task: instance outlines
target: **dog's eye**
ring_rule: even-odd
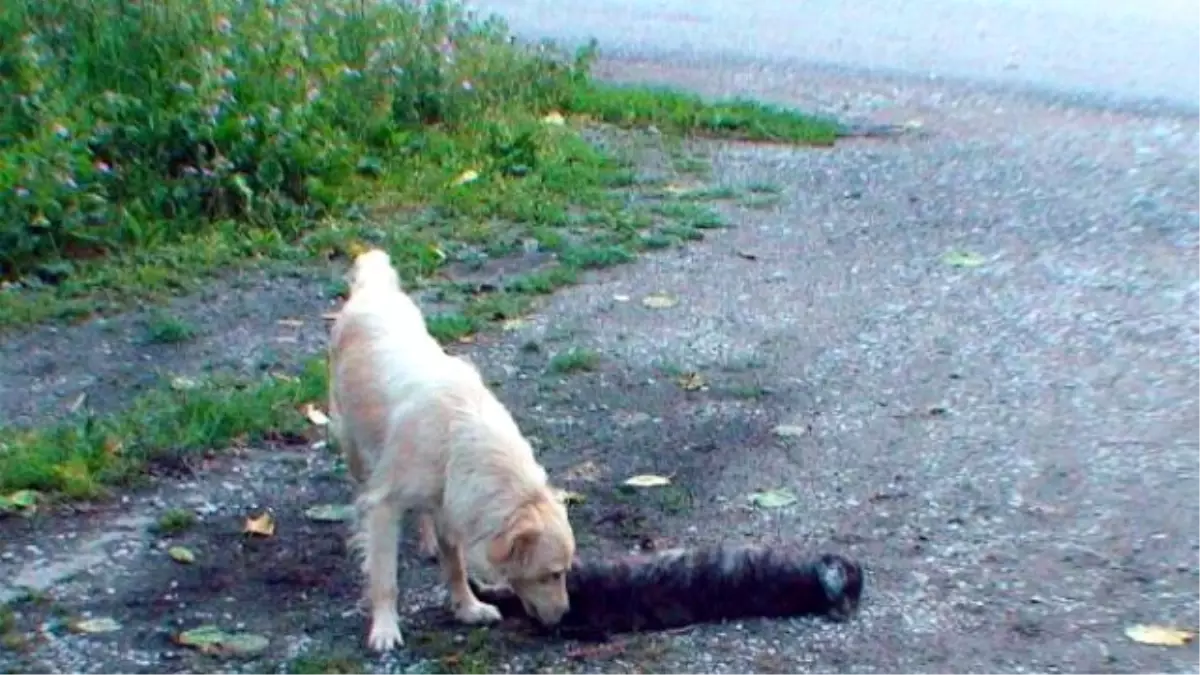
[[[551,572],[547,577],[548,582],[557,582],[562,580],[565,573],[562,571]]]

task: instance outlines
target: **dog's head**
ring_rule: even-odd
[[[376,288],[389,290],[401,288],[398,274],[392,264],[390,256],[384,251],[380,249],[370,249],[356,256],[347,277],[352,293],[360,292],[368,288]]]
[[[548,489],[515,510],[506,521],[503,529],[489,544],[487,555],[489,563],[505,580],[521,600],[528,614],[549,626],[557,624],[570,607],[566,584],[566,575],[575,554],[575,542],[565,506]]]

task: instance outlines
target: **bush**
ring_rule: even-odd
[[[533,115],[566,104],[587,76],[588,53],[569,61],[548,50],[517,48],[497,20],[482,21],[443,1],[421,7],[385,0],[13,0],[0,8],[0,276],[20,275],[46,262],[164,244],[233,223],[273,229],[294,237],[314,218],[342,209],[382,176],[415,175],[439,166],[439,154],[462,151],[449,141],[459,129],[517,110]]]

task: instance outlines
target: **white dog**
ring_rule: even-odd
[[[330,349],[330,430],[359,486],[357,501],[359,520],[355,543],[363,553],[371,624],[368,641],[373,650],[387,650],[403,643],[397,612],[397,549],[402,519],[411,512],[420,515],[422,548],[437,549],[455,617],[468,624],[499,621],[499,610],[476,599],[467,582],[468,569],[505,582],[517,593],[529,613],[551,626],[570,608],[564,578],[574,555],[575,542],[567,513],[510,414],[488,389],[477,370],[466,361],[447,355],[428,333],[421,311],[401,289],[399,278],[386,253],[374,249],[355,258],[350,295],[333,328]]]

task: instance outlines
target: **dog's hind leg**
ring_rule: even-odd
[[[386,651],[403,644],[396,604],[398,595],[397,580],[397,560],[401,523],[405,509],[391,496],[381,498],[368,492],[360,501],[362,520],[360,527],[361,545],[364,549],[363,569],[366,576],[367,594],[371,624],[368,641],[370,647],[378,651]]]
[[[435,521],[433,515],[427,512],[421,512],[418,517],[419,535],[419,540],[418,547],[419,553],[423,558],[431,560],[437,558],[439,551]]]
[[[474,594],[469,585],[467,569],[463,552],[460,545],[448,541],[442,532],[438,532],[437,540],[441,565],[450,596],[451,609],[458,620],[466,624],[483,624],[498,622],[502,617],[498,609],[493,605],[482,602]]]

